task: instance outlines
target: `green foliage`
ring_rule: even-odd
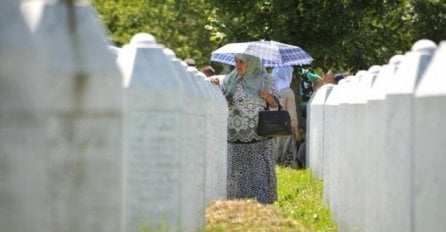
[[[110,36],[110,40],[119,46],[129,43],[131,37],[137,33],[142,32],[150,33],[156,38],[158,43],[174,50],[178,58],[183,59],[190,57],[196,59],[200,66],[204,66],[209,63],[209,54],[218,47],[215,36],[208,26],[212,21],[212,7],[204,0],[187,1],[167,0],[93,0],[93,4],[99,13],[102,21],[108,30]]]
[[[226,35],[224,43],[246,41],[262,39],[271,39],[300,46],[311,54],[315,59],[312,66],[321,67],[326,70],[330,68],[337,70],[356,72],[360,69],[365,69],[374,64],[382,64],[387,63],[391,56],[407,51],[414,42],[421,38],[428,38],[438,42],[445,37],[445,4],[440,1],[407,0],[387,1],[319,0],[306,1],[302,0],[296,0],[284,1],[280,0],[256,1],[242,1],[240,6],[233,0],[213,0],[213,4],[217,7],[217,14],[222,25],[221,32]]]
[[[428,38],[438,43],[442,40],[446,40],[446,2],[439,0],[416,0],[412,2],[413,7],[413,11],[416,12],[413,16],[414,28],[414,38],[417,39]]]
[[[136,32],[147,32],[153,34],[158,41],[176,52],[177,56],[183,59],[189,57],[195,58],[201,67],[208,63],[212,51],[227,43],[266,39],[270,39],[299,46],[311,54],[314,59],[312,66],[323,70],[346,71],[356,72],[361,69],[366,69],[375,64],[385,64],[393,55],[407,52],[413,43],[422,38],[427,38],[437,42],[446,39],[446,2],[438,0],[386,0],[382,1],[324,0],[262,0],[194,0],[188,1],[170,0],[93,0],[113,41],[120,46],[128,42]]]

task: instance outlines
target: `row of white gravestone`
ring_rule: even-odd
[[[204,227],[205,206],[215,200],[226,197],[226,127],[227,107],[225,99],[218,88],[210,83],[203,74],[176,58],[172,50],[160,47],[151,34],[139,33],[134,36],[130,43],[121,48],[117,54],[117,62],[124,75],[124,84],[127,89],[126,133],[127,141],[127,195],[132,195],[127,200],[127,219],[131,232],[144,223],[155,224],[164,220],[172,227],[180,226],[183,230],[191,230]]]
[[[2,231],[136,231],[143,225],[156,227],[162,224],[170,228],[187,231],[202,228],[204,224],[204,211],[207,203],[226,196],[226,120],[227,108],[224,98],[218,88],[208,83],[199,73],[189,70],[167,49],[162,49],[150,35],[138,34],[119,51],[118,60],[107,48],[106,35],[92,6],[72,1],[25,1],[20,7],[15,0],[0,1],[0,223]]]
[[[324,197],[341,231],[446,231],[446,172],[443,167],[446,155],[444,150],[446,126],[443,116],[446,112],[445,102],[446,96],[446,40],[437,45],[429,40],[419,40],[412,46],[412,50],[402,55],[396,55],[390,59],[389,63],[381,66],[374,65],[366,71],[360,71],[342,81],[337,85],[325,85],[314,94],[309,105],[308,132],[308,164],[315,177],[324,181]]]

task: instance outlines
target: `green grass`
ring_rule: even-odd
[[[323,188],[323,183],[314,179],[309,169],[302,169],[298,170],[289,168],[285,168],[277,166],[276,170],[278,182],[278,201],[273,205],[277,210],[288,217],[297,221],[310,231],[331,232],[337,231],[335,222],[332,220],[330,212],[327,207],[323,202],[322,194]]]
[[[332,219],[329,211],[323,203],[322,196],[322,192],[323,186],[321,181],[314,180],[310,170],[299,170],[277,166],[276,170],[278,182],[278,201],[271,205],[262,205],[252,200],[228,201],[219,201],[209,206],[206,212],[206,232],[241,231],[300,231],[335,232],[337,231],[336,225]]]

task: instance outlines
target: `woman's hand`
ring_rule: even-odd
[[[260,90],[260,96],[263,100],[267,100],[265,99],[270,95],[267,89],[264,88]]]
[[[298,141],[300,136],[299,135],[299,129],[298,131],[297,127],[293,127],[292,125],[292,131],[293,137],[295,141]]]
[[[268,89],[263,88],[263,89],[260,90],[260,97],[264,100],[272,107],[276,107],[277,105],[277,103],[273,96],[270,94]]]
[[[220,85],[220,81],[218,77],[213,76],[211,77],[210,78],[210,82],[213,84]]]

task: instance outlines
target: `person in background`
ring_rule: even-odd
[[[228,104],[228,133],[227,137],[228,143],[227,195],[228,199],[233,199],[252,198],[263,204],[267,204],[272,203],[277,200],[277,182],[275,170],[275,164],[273,156],[274,142],[272,138],[263,137],[256,134],[256,130],[258,121],[258,112],[264,109],[267,104],[273,107],[277,107],[278,103],[274,100],[279,98],[278,92],[273,82],[272,78],[265,70],[259,58],[245,54],[235,54],[235,69],[224,78],[220,86]],[[210,81],[215,84],[220,84],[219,78],[213,76]]]
[[[206,66],[202,69],[202,73],[203,73],[208,77],[214,76],[215,74],[215,70],[212,66],[208,65]]]
[[[302,109],[302,119],[303,117],[302,123],[303,121],[302,125],[300,125],[302,129],[301,138],[299,139],[301,142],[298,149],[297,157],[297,161],[300,168],[306,168],[306,155],[307,157],[306,150],[306,144],[305,140],[306,130],[306,121],[307,113],[307,109],[306,107]]]
[[[184,60],[187,65],[192,67],[196,67],[196,61],[194,59],[190,58],[187,58]]]
[[[298,127],[297,114],[295,100],[295,96],[293,91],[290,87],[291,81],[292,81],[293,69],[290,65],[285,67],[277,67],[273,68],[272,73],[273,78],[275,82],[275,85],[279,92],[281,98],[280,101],[281,106],[289,113],[291,121],[291,126],[293,134],[289,136],[282,136],[275,138],[276,142],[276,146],[274,156],[276,163],[280,165],[298,168],[297,157],[297,148],[296,141],[299,135]]]
[[[344,74],[340,73],[336,73],[334,76],[334,81],[335,79],[336,85],[340,80],[344,79],[345,75],[344,77]]]
[[[299,146],[297,156],[297,161],[300,168],[306,168],[306,144],[304,140]]]
[[[187,64],[187,66],[195,68],[193,69],[195,70],[207,77],[208,77],[207,74],[204,73],[198,70],[197,64],[195,60],[191,58],[187,58],[183,61]]]
[[[334,73],[330,70],[326,72],[321,79],[319,79],[313,83],[313,90],[315,91],[321,87],[322,85],[329,84],[335,84],[338,82],[335,79]]]

